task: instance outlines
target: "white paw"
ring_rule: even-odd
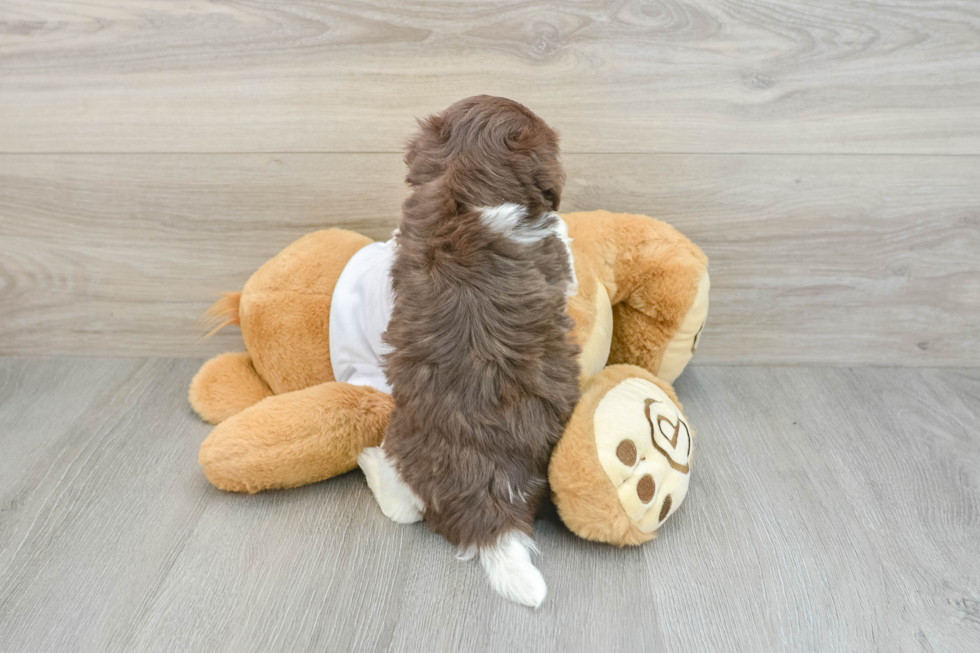
[[[358,463],[363,472],[370,488],[383,513],[394,522],[405,524],[414,523],[422,520],[423,503],[401,479],[397,471],[385,455],[382,447],[372,447],[362,451],[358,458]]]
[[[512,532],[502,537],[496,546],[480,549],[480,559],[493,589],[504,598],[532,608],[538,608],[547,596],[547,586],[541,572],[530,562],[530,550],[535,547],[528,537],[522,533]]]
[[[529,563],[525,569],[520,570],[519,574],[513,577],[501,579],[497,582],[491,581],[496,592],[504,598],[535,609],[541,606],[547,595],[547,585],[541,573],[534,565]]]

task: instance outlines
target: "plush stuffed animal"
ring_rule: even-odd
[[[666,223],[644,216],[599,211],[564,215],[571,238],[579,293],[568,300],[575,326],[572,335],[581,346],[581,399],[551,458],[549,477],[558,514],[572,531],[583,537],[620,546],[645,543],[680,505],[688,490],[693,433],[670,384],[683,371],[694,351],[707,314],[709,282],[706,257],[696,245]],[[259,269],[238,293],[229,293],[212,308],[212,313],[240,325],[247,352],[222,354],[206,362],[191,382],[189,400],[202,419],[218,425],[201,445],[200,462],[209,480],[220,489],[249,493],[316,482],[353,470],[362,449],[380,445],[394,403],[390,395],[372,387],[336,381],[329,354],[330,312],[334,290],[347,262],[372,240],[354,232],[332,229],[312,233],[293,243]]]

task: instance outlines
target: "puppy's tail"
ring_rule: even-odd
[[[479,548],[480,561],[494,590],[505,598],[533,608],[538,608],[546,597],[547,587],[543,576],[530,560],[530,553],[538,550],[531,538],[522,532],[514,530],[503,534],[493,546]],[[461,557],[468,555],[463,553]]]
[[[240,325],[240,318],[239,311],[242,292],[224,292],[222,297],[209,307],[202,318],[202,328],[208,332],[201,339],[207,339],[226,326],[233,324]]]

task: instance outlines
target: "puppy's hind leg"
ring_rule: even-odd
[[[390,459],[386,456],[383,447],[365,448],[358,457],[358,464],[363,471],[368,484],[384,514],[393,521],[405,524],[421,521],[424,504],[404,482]]]
[[[530,551],[538,551],[531,538],[517,530],[504,533],[494,546],[480,548],[479,552],[481,563],[494,590],[505,598],[533,608],[539,607],[545,599],[547,592],[547,586],[541,573],[530,561]]]

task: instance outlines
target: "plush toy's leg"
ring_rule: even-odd
[[[362,450],[381,444],[393,406],[393,399],[389,395],[368,387],[335,382],[327,382],[310,388],[268,397],[218,425],[201,445],[199,460],[209,480],[223,490],[252,493],[268,489],[295,487],[320,481],[353,469]]]
[[[217,424],[237,414],[272,394],[267,384],[259,377],[252,364],[249,353],[224,353],[211,359],[204,364],[192,380],[189,391],[189,400],[194,410],[207,422]]]

